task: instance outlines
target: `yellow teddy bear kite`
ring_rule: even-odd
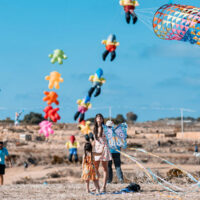
[[[80,128],[80,130],[84,135],[88,134],[92,132],[91,127],[90,128],[91,122],[89,121],[82,120],[84,121],[80,122],[80,125],[79,123],[78,128]]]

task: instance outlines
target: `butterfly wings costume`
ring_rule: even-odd
[[[110,149],[115,149],[124,148],[124,150],[127,146],[127,140],[126,142],[127,136],[127,124],[125,123],[123,123],[119,125],[116,128],[112,127],[108,127],[104,125],[103,128],[104,128],[104,132],[106,136],[108,143]]]

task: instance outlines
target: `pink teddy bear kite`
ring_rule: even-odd
[[[48,121],[43,121],[39,124],[40,126],[39,134],[40,132],[40,134],[44,134],[45,137],[49,137],[49,134],[53,134],[54,132],[54,130],[52,128],[52,123]]]

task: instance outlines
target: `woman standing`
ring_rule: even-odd
[[[94,131],[95,141],[94,139],[95,152],[99,153],[101,152],[103,153],[99,156],[95,156],[95,167],[97,171],[98,177],[99,175],[99,168],[100,162],[102,163],[103,171],[103,186],[101,192],[106,192],[106,186],[108,174],[108,161],[112,159],[107,142],[107,140],[103,130],[104,120],[102,114],[97,114],[95,118],[94,125]]]

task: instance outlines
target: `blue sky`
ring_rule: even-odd
[[[43,91],[48,90],[48,82],[43,78],[54,70],[61,73],[64,80],[58,91],[60,104],[60,114],[63,122],[73,122],[73,116],[77,109],[76,100],[85,96],[91,84],[88,80],[89,75],[94,73],[100,66],[104,71],[104,77],[108,80],[102,88],[102,95],[91,100],[94,108],[87,112],[87,117],[93,117],[98,111],[108,116],[108,106],[112,106],[113,117],[119,113],[126,114],[129,110],[139,115],[139,121],[154,120],[161,118],[180,115],[178,108],[187,108],[197,111],[184,114],[196,117],[200,116],[200,78],[199,47],[187,43],[175,41],[165,41],[160,39],[153,33],[152,28],[146,23],[153,18],[153,13],[162,5],[169,2],[166,0],[140,0],[140,6],[137,13],[140,19],[136,25],[126,25],[123,9],[119,4],[119,0],[56,0],[0,0],[0,23],[1,27],[0,38],[0,67],[1,71],[0,86],[0,119],[7,117],[14,118],[14,113],[23,109],[25,114],[32,111],[41,113],[46,105],[42,100],[43,96]],[[111,33],[115,33],[120,44],[117,50],[117,59],[111,63],[108,58],[107,62],[102,61],[101,55],[104,50],[101,40],[106,38]],[[58,48],[63,49],[69,58],[63,65],[51,64],[48,55]],[[176,0],[172,2],[200,7],[199,0]]]

